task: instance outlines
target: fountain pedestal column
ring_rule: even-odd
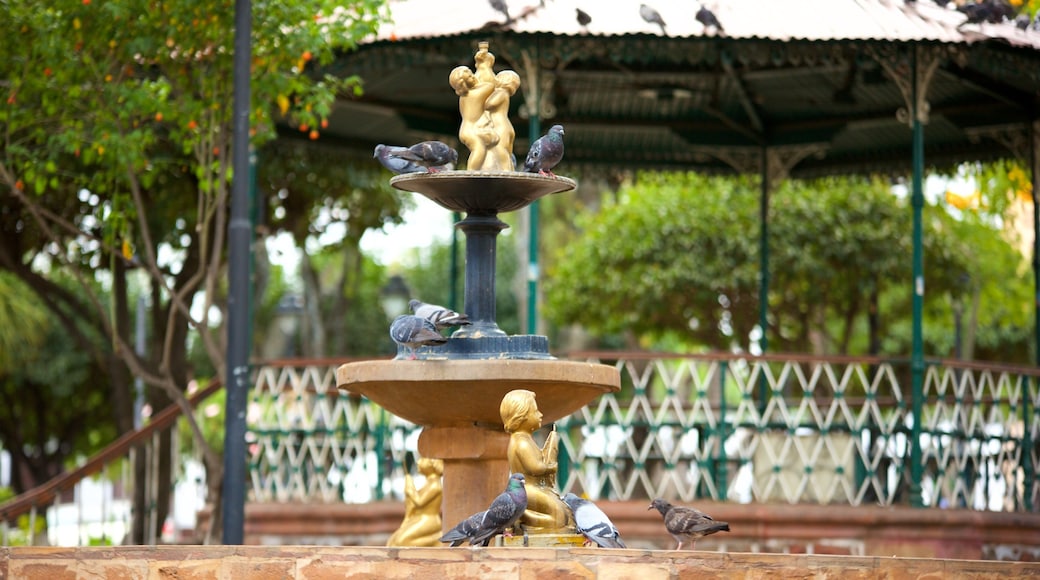
[[[487,508],[486,502],[483,498],[494,497],[501,493],[510,474],[508,462],[506,456],[509,435],[501,430],[491,430],[475,426],[437,427],[428,425],[422,429],[418,442],[419,456],[441,458],[444,464],[443,488],[453,495],[450,499],[446,498],[443,505],[443,521],[447,530],[472,514]],[[481,498],[478,502],[469,498]]]

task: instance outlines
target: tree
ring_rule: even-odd
[[[120,431],[130,427],[130,374],[144,378],[156,409],[173,401],[188,410],[183,391],[188,382],[187,347],[189,332],[195,332],[221,377],[225,374],[220,308],[224,291],[225,251],[231,174],[233,11],[230,1],[217,6],[187,1],[117,0],[102,2],[67,0],[45,6],[24,0],[11,0],[0,23],[0,137],[0,192],[5,210],[0,217],[0,267],[24,280],[58,318],[79,347],[107,370]],[[276,137],[276,121],[304,130],[317,140],[336,96],[360,90],[359,79],[321,76],[317,68],[373,31],[383,17],[380,0],[357,0],[347,4],[326,0],[253,3],[251,139],[256,147]],[[136,356],[130,340],[130,305],[135,282],[150,299],[151,343],[146,356]],[[219,506],[222,459],[207,446],[195,422],[190,422],[205,457],[210,497]],[[58,270],[77,280],[77,291],[69,292],[51,279]],[[107,299],[94,290],[96,279],[108,280],[113,291]],[[94,334],[113,346],[107,351],[92,339]],[[133,538],[139,543],[145,534],[138,525]],[[158,497],[160,511],[169,503]]]
[[[11,458],[12,487],[15,493],[21,493],[63,471],[69,459],[90,454],[115,435],[115,423],[111,405],[107,404],[103,369],[83,351],[79,350],[54,316],[35,302],[29,289],[9,273],[0,272],[0,337],[3,344],[0,353],[0,442]]]
[[[742,178],[710,178],[693,174],[640,174],[635,182],[621,187],[616,200],[578,221],[584,234],[555,257],[557,266],[549,273],[547,313],[556,324],[579,322],[600,335],[632,331],[645,347],[672,336],[688,347],[750,350],[750,333],[758,322],[758,189],[753,180]],[[784,183],[772,197],[770,220],[770,344],[772,349],[822,353],[902,353],[909,342],[910,211],[884,182],[853,178]],[[942,206],[928,205],[925,213],[926,311],[948,329],[950,296],[964,294],[963,274],[978,272],[983,283],[982,273],[1013,262],[1013,251],[991,226],[954,219]],[[1001,283],[1020,288],[1025,284],[1013,270],[1000,273]],[[928,333],[929,347],[938,350],[948,332]],[[997,320],[983,318],[979,329],[995,324]]]

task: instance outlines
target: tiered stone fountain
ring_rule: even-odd
[[[474,159],[474,146],[488,148],[489,153],[478,170],[414,173],[396,176],[389,181],[394,188],[422,194],[448,210],[467,214],[456,226],[466,235],[465,310],[473,324],[454,333],[445,346],[421,349],[416,360],[370,361],[344,364],[336,370],[338,388],[364,396],[390,412],[423,427],[417,447],[420,455],[444,460],[443,522],[446,530],[473,513],[484,510],[503,489],[509,473],[506,451],[509,436],[504,430],[499,408],[504,395],[513,389],[533,390],[545,425],[574,412],[602,394],[619,390],[620,376],[616,368],[606,365],[556,360],[549,352],[547,337],[535,335],[506,335],[495,322],[495,280],[497,235],[508,226],[497,217],[499,213],[520,210],[543,196],[574,190],[574,180],[513,171],[512,161],[504,167],[499,159],[512,157],[512,127],[491,127],[492,117],[483,113],[493,107],[487,91],[481,95],[475,117],[466,119],[473,110],[469,97],[457,88],[463,120],[459,138],[471,148],[470,166]],[[481,42],[474,81],[496,83],[490,65],[494,59]],[[508,144],[507,156],[493,154],[495,148]],[[504,71],[497,78],[518,76]]]

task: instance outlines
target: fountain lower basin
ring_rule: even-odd
[[[620,390],[620,373],[615,367],[601,364],[554,360],[436,360],[390,361],[381,360],[346,363],[336,370],[337,385],[341,390],[364,396],[395,415],[422,426],[418,449],[421,456],[442,459],[444,463],[443,522],[446,530],[471,514],[484,510],[502,490],[509,475],[506,452],[509,436],[504,430],[499,411],[502,398],[513,389],[526,389],[534,392],[545,425],[571,414],[601,395]]]

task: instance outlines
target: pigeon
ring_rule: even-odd
[[[439,305],[425,303],[416,299],[412,299],[409,303],[410,310],[417,316],[425,319],[433,323],[436,329],[440,331],[452,326],[463,326],[471,324],[468,315],[459,313]]]
[[[578,24],[583,28],[587,28],[587,27],[591,22],[591,16],[579,8],[576,8],[576,15]]]
[[[651,7],[645,4],[641,4],[640,9],[640,14],[644,21],[653,24],[659,25],[663,34],[667,34],[666,29],[666,25],[658,11]]]
[[[707,514],[691,507],[674,506],[662,498],[658,498],[653,500],[648,509],[657,509],[663,517],[666,529],[669,533],[678,543],[675,550],[680,550],[684,541],[689,541],[693,550],[697,539],[721,531],[730,531],[729,524],[725,522],[716,522]]]
[[[578,531],[589,540],[604,548],[627,548],[621,539],[617,529],[605,514],[592,502],[581,498],[571,492],[561,498],[572,510]]]
[[[450,542],[450,546],[455,547],[468,540],[471,545],[481,545],[486,546],[495,535],[501,533],[509,534],[526,509],[528,501],[523,474],[515,473],[510,476],[505,492],[498,495],[487,510],[471,515],[442,536],[439,541],[445,543]]]
[[[489,0],[491,7],[495,10],[503,14],[506,19],[506,23],[510,23],[511,19],[509,14],[508,7],[505,0]]]
[[[724,30],[722,26],[714,13],[709,9],[705,5],[701,4],[699,9],[696,14],[695,19],[703,25],[705,32],[710,28],[714,28],[717,34],[724,33]]]
[[[415,349],[421,346],[441,345],[447,342],[448,338],[439,333],[433,323],[421,317],[412,315],[399,315],[392,323],[390,327],[390,335],[394,342],[403,347],[410,353],[410,360],[417,359]]]
[[[428,168],[408,160],[393,156],[393,154],[402,152],[408,148],[403,147],[380,144],[375,147],[374,156],[383,166],[395,174],[418,173],[424,173],[428,172]]]
[[[407,148],[394,151],[388,154],[392,158],[410,161],[427,168],[432,173],[439,171],[440,166],[457,163],[458,154],[455,149],[440,141],[424,141]]]
[[[556,176],[551,170],[561,161],[564,153],[563,137],[565,133],[562,125],[553,125],[548,133],[538,139],[532,144],[525,161],[524,170],[530,173],[536,172],[542,175]]]

